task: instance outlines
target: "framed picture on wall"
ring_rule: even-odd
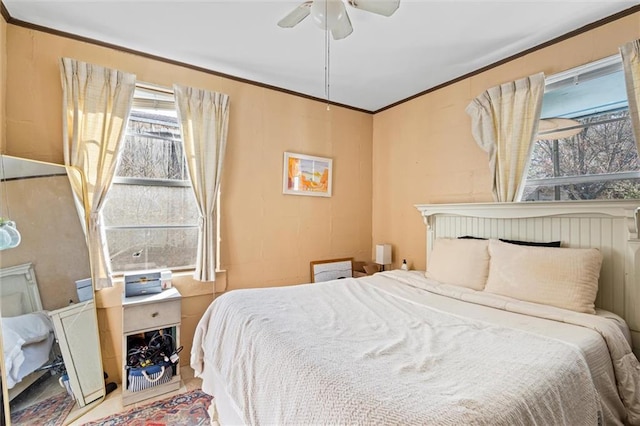
[[[332,191],[332,159],[288,152],[284,152],[283,180],[283,194],[331,197]]]

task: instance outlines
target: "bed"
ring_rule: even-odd
[[[640,364],[631,349],[639,347],[640,272],[636,266],[640,244],[638,237],[637,201],[609,202],[518,203],[416,206],[426,223],[427,272],[394,270],[363,277],[276,288],[235,290],[218,297],[205,312],[196,329],[190,364],[203,380],[202,389],[215,397],[211,408],[212,421],[229,424],[640,424]],[[559,240],[561,248],[529,246],[514,243],[552,243]]]
[[[14,398],[40,377],[44,372],[38,370],[51,360],[51,350],[55,340],[52,321],[43,309],[37,284],[34,268],[31,263],[19,265],[0,269],[0,311],[2,330],[4,365],[10,401]]]

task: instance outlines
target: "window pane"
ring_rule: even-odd
[[[640,179],[622,179],[615,180],[556,186],[526,186],[523,195],[522,200],[527,201],[579,200],[606,199],[640,199]],[[556,199],[556,191],[558,195]]]
[[[121,184],[113,184],[103,211],[104,223],[108,226],[149,225],[197,225],[199,216],[192,188],[185,187],[152,186]]]
[[[198,237],[198,231],[196,227],[191,229],[110,229],[106,231],[111,260],[112,270],[120,272],[145,269],[193,267],[195,263],[195,256]]]
[[[122,177],[187,180],[188,178],[179,128],[175,117],[137,110],[133,110],[131,115],[128,130],[116,175]]]
[[[553,140],[540,140],[535,143],[527,178],[545,178],[557,176],[573,176],[638,170],[639,166],[637,151],[632,131],[631,122],[628,110],[624,110],[575,119],[578,122],[587,126],[575,136],[558,140],[556,145]],[[554,160],[555,150],[557,150],[558,160],[554,168]]]

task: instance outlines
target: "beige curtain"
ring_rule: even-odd
[[[196,267],[194,278],[200,281],[215,281],[217,238],[216,202],[221,178],[226,145],[229,110],[229,99],[228,95],[178,85],[174,85],[174,90],[188,168],[200,215],[198,245]]]
[[[465,110],[472,120],[472,133],[477,143],[489,156],[489,164],[493,179],[492,189],[495,201],[504,202],[519,201],[524,188],[524,180],[528,167],[532,143],[537,131],[545,85],[544,74],[540,73],[529,77],[490,88],[471,102]]]
[[[79,168],[84,175],[86,186],[86,204],[89,210],[87,235],[94,287],[98,289],[112,286],[105,234],[101,226],[101,211],[115,172],[121,142],[124,137],[135,88],[135,75],[63,57],[60,64],[63,92],[63,144],[65,164]],[[79,196],[81,186],[75,178],[70,177],[75,194]]]
[[[630,115],[636,143],[640,154],[640,39],[625,44],[620,49],[623,63]]]

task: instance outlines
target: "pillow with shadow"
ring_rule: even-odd
[[[559,250],[548,247],[532,247],[506,243],[496,240],[490,240],[488,248],[490,255],[490,266],[488,278],[484,291],[530,302],[548,305],[584,313],[595,314],[594,304],[598,289],[598,282],[603,256],[597,248],[580,249],[566,248]]]
[[[489,240],[473,239],[436,238],[428,260],[427,270],[425,274],[427,278],[433,279],[442,283],[456,285],[483,291],[489,272],[489,255],[488,248]]]
[[[507,243],[526,246],[545,247],[550,247],[557,248],[561,247],[561,241],[541,242],[522,241],[516,240],[502,239],[498,239],[501,241]]]
[[[561,241],[541,242],[514,240],[504,239],[500,238],[499,240],[503,242],[512,244],[528,246],[548,247],[552,247],[557,248],[561,247]],[[458,237],[458,239],[469,239],[482,240],[486,240],[486,238],[471,236],[467,235],[465,236]]]

